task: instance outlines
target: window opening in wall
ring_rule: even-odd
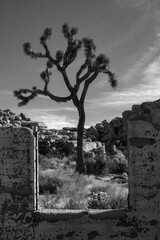
[[[38,190],[36,194],[36,205],[39,202],[43,207],[47,205],[48,208],[79,209],[104,209],[125,207],[125,198],[121,196],[124,189],[116,179],[121,173],[121,179],[127,178],[122,170],[125,160],[123,156],[115,150],[113,155],[108,150],[105,154],[106,149],[113,147],[115,140],[121,129],[117,125],[112,128],[110,123],[109,129],[107,120],[91,128],[90,132],[84,131],[85,121],[85,101],[89,87],[98,76],[103,73],[107,76],[110,86],[115,89],[117,85],[117,80],[115,75],[110,69],[110,61],[104,53],[96,54],[96,46],[93,40],[87,37],[80,39],[75,38],[79,28],[71,27],[66,23],[62,25],[62,34],[67,42],[67,46],[63,51],[59,50],[56,51],[55,58],[51,53],[48,45],[48,41],[52,35],[52,28],[46,28],[40,38],[40,43],[42,46],[43,50],[39,52],[33,50],[29,42],[23,43],[23,49],[25,54],[33,59],[46,59],[44,70],[39,74],[44,84],[43,88],[39,89],[35,86],[30,89],[20,89],[14,91],[14,96],[20,101],[19,106],[25,105],[39,95],[47,97],[56,102],[64,102],[71,101],[76,109],[78,114],[78,130],[65,128],[58,131],[53,130],[47,131],[47,135],[43,129],[42,139],[39,139],[40,159],[40,167],[39,171],[40,175],[40,183],[39,191],[42,196],[38,200]],[[54,95],[50,90],[50,83],[52,72],[52,68],[56,70],[61,76],[69,95],[63,97],[58,95]],[[83,59],[81,63],[77,65],[77,70],[72,72],[74,77],[70,76],[69,66],[77,60],[79,49],[82,49]],[[76,167],[79,173],[86,173],[83,175],[78,175],[75,171]],[[84,149],[85,155],[83,159],[83,139],[84,141]],[[38,189],[38,180],[36,181],[36,189]],[[76,80],[75,83],[71,83],[73,78]],[[75,152],[77,142],[77,157]],[[116,203],[118,198],[122,200]],[[37,170],[38,165],[35,164]]]
[[[109,144],[99,141],[89,139],[89,129],[86,129],[84,137],[84,152],[87,171],[86,175],[80,175],[75,171],[76,163],[76,128],[65,128],[61,130],[49,129],[39,129],[38,138],[38,147],[39,171],[39,186],[37,185],[39,191],[38,206],[39,209],[65,209],[76,210],[81,209],[85,210],[100,209],[128,209],[128,160],[126,154],[126,142],[124,138],[123,141],[115,139],[116,145],[111,143]]]

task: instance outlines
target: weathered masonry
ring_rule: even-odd
[[[160,239],[160,99],[159,101],[133,106],[132,111],[127,111],[123,113],[123,118],[126,123],[127,134],[128,138],[129,170],[129,209],[110,210],[102,211],[96,210],[87,212],[83,210],[75,211],[65,210],[67,211],[46,210],[42,211],[38,210],[38,172],[37,149],[37,143],[36,132],[28,128],[0,128],[0,240],[7,240],[73,240],[109,240],[107,239],[120,240],[134,239],[141,240],[156,240]]]

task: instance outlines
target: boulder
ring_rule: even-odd
[[[67,135],[62,135],[62,139],[65,140],[69,140],[69,136]]]
[[[65,127],[61,128],[65,131],[73,132],[71,131],[76,132],[77,132],[77,127]]]
[[[14,119],[16,121],[21,121],[22,119],[20,115],[16,115]]]
[[[22,120],[26,121],[27,118],[26,117],[23,113],[20,113],[19,117],[20,116]]]
[[[100,141],[96,141],[96,147],[98,148],[102,147],[102,143]]]
[[[103,136],[100,140],[102,141],[100,142],[105,142],[109,140],[112,140],[113,136],[109,131],[108,133]]]
[[[69,131],[67,130],[58,130],[58,134],[61,135],[68,135]]]
[[[113,128],[121,127],[122,123],[122,118],[118,117],[117,117],[113,119],[112,119],[110,123],[111,124]]]
[[[97,123],[95,126],[95,128],[99,130],[100,129],[104,129],[104,127],[102,123]]]
[[[15,126],[19,127],[21,126],[21,121],[14,121],[13,125],[17,125]]]
[[[69,135],[69,139],[72,140],[77,140],[77,132],[70,132]]]
[[[85,142],[84,140],[83,147],[83,151],[86,153],[92,150],[97,148],[97,146],[96,142]]]
[[[86,133],[87,137],[91,139],[92,141],[97,140],[99,135],[97,129],[93,126],[91,126],[87,131]]]
[[[95,125],[96,130],[97,128],[98,133],[100,133],[100,134],[104,132],[104,127],[102,123],[99,123]]]
[[[69,140],[69,143],[71,147],[75,149],[77,146],[77,141],[75,140]]]

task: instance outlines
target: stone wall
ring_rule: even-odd
[[[34,168],[35,158],[35,138],[32,133],[32,130],[25,128],[9,128],[0,128],[0,239],[8,240],[17,239],[34,239],[33,218],[33,213],[36,209],[36,203],[35,190],[36,184],[34,176],[35,166]]]
[[[36,139],[32,131],[26,128],[10,128],[0,129],[0,226],[0,239],[5,240],[19,239],[52,240],[110,240],[108,239],[121,240],[133,239],[142,240],[156,240],[160,239],[160,153],[160,101],[145,103],[137,106],[133,106],[132,111],[128,111],[124,112],[123,117],[126,125],[127,133],[129,164],[129,209],[110,210],[102,211],[104,210],[87,211],[83,210],[75,211],[44,210],[42,211],[37,209],[36,184],[37,175],[36,154]]]

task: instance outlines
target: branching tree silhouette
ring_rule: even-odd
[[[85,121],[85,112],[84,105],[85,99],[88,89],[90,85],[97,77],[99,73],[107,74],[109,82],[112,88],[116,88],[117,84],[114,73],[111,72],[109,66],[109,59],[103,54],[96,55],[95,53],[96,47],[93,40],[85,37],[80,40],[76,39],[75,36],[79,30],[75,27],[71,28],[65,23],[62,27],[62,32],[67,41],[67,47],[65,52],[57,50],[55,57],[52,56],[50,51],[47,45],[47,40],[51,37],[52,33],[51,28],[46,28],[43,34],[40,38],[40,43],[44,49],[44,53],[34,51],[31,46],[29,42],[24,43],[23,46],[24,53],[29,56],[33,59],[37,59],[39,58],[46,59],[46,67],[44,71],[39,75],[44,82],[44,89],[42,90],[34,86],[32,89],[20,89],[14,91],[14,96],[21,100],[18,105],[19,107],[28,104],[29,101],[33,99],[39,95],[43,95],[51,99],[56,102],[66,102],[71,100],[77,109],[79,118],[77,129],[77,159],[76,168],[77,172],[81,173],[85,173],[85,163],[83,155],[83,136]],[[50,70],[54,67],[60,72],[62,76],[66,86],[70,93],[67,97],[62,97],[54,95],[50,92],[48,87],[50,80],[51,75],[52,75]],[[75,83],[76,84],[72,85],[67,73],[67,69],[73,62],[76,58],[77,54],[80,49],[83,49],[84,53],[84,62],[79,68],[76,74],[75,79]],[[82,85],[82,90],[80,96],[78,96],[79,89]]]

